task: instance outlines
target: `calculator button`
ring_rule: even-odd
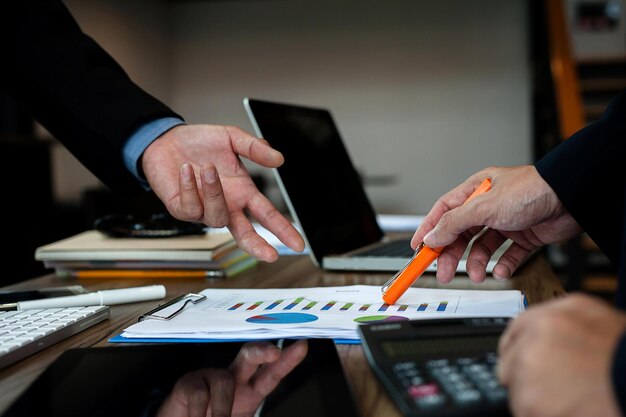
[[[419,385],[424,383],[424,379],[423,378],[419,376],[415,376],[410,379],[410,384],[413,385]]]
[[[434,359],[436,360],[431,360],[427,362],[426,361],[426,366],[430,369],[441,368],[449,365],[449,363],[448,359]]]
[[[461,390],[456,392],[452,394],[452,397],[455,402],[460,405],[464,405],[476,403],[481,401],[482,397],[481,393],[477,390],[473,389],[469,389],[465,390]]]
[[[479,360],[477,358],[473,357],[463,357],[457,359],[456,362],[457,365],[462,367],[470,365],[475,363]]]
[[[395,372],[399,372],[417,368],[416,367],[416,364],[413,362],[399,362],[394,364],[393,368]]]
[[[427,408],[440,407],[444,405],[446,400],[444,396],[439,394],[435,394],[437,395],[433,395],[415,399],[415,404],[420,408]]]
[[[439,394],[439,387],[435,384],[423,384],[410,386],[408,390],[409,395],[414,398],[420,398]]]
[[[444,396],[437,385],[433,383],[429,383],[425,384],[417,385],[409,387],[408,391],[409,395],[413,398],[417,407],[422,408],[429,408],[443,406],[446,400]]]
[[[501,386],[497,388],[490,390],[486,390],[484,393],[488,400],[492,402],[501,402],[506,401],[507,397],[507,392],[505,388]]]

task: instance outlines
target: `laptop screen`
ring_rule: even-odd
[[[379,241],[383,234],[377,222],[375,213],[367,197],[359,175],[352,163],[329,110],[249,99],[245,99],[245,105],[257,133],[284,155],[285,163],[275,171],[292,216],[298,221],[313,254],[321,266],[323,256],[344,253]]]

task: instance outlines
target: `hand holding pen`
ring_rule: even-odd
[[[443,251],[444,247],[431,248],[420,242],[411,260],[382,287],[383,300],[388,304],[394,304],[406,291],[424,272],[430,265]],[[481,194],[488,191],[491,187],[491,178],[486,178],[474,191],[466,200],[464,204]]]

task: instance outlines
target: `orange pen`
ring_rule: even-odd
[[[393,276],[382,288],[383,299],[386,304],[394,304],[406,291],[423,273],[429,266],[440,254],[444,247],[432,248],[426,246],[420,242],[413,256],[406,266]],[[465,204],[475,197],[487,191],[491,188],[491,178],[486,178],[473,192],[464,203]]]

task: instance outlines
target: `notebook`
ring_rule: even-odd
[[[317,265],[330,270],[377,271],[396,271],[404,267],[414,253],[410,246],[410,236],[400,237],[385,236],[378,223],[375,212],[331,114],[327,109],[245,98],[244,105],[256,133],[284,155],[285,163],[273,171],[291,215],[302,232],[312,258]],[[496,253],[487,268],[490,273],[500,253]],[[458,271],[466,272],[464,258],[459,264]],[[428,268],[431,272],[436,270],[436,261]]]

